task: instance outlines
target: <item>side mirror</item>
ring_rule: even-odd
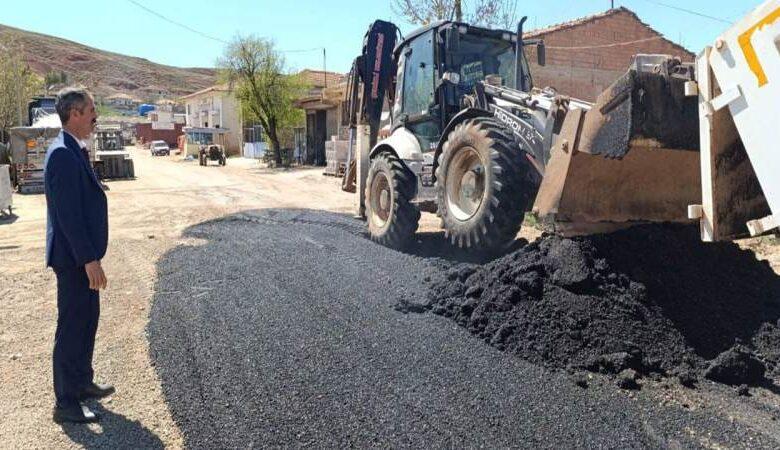
[[[540,41],[537,45],[537,64],[542,67],[546,65],[546,49],[545,45],[543,41]]]

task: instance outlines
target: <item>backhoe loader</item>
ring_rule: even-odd
[[[691,64],[668,55],[636,55],[627,72],[591,103],[557,94],[553,89],[535,87],[524,48],[535,45],[540,66],[544,64],[545,49],[543,41],[523,39],[523,18],[516,32],[492,30],[451,21],[437,22],[415,31],[398,42],[398,29],[390,22],[376,21],[364,37],[362,53],[354,62],[346,95],[352,162],[345,176],[345,188],[357,191],[356,212],[366,219],[372,240],[399,249],[413,242],[421,210],[438,214],[449,242],[466,250],[495,250],[505,247],[516,237],[526,212],[532,211],[551,230],[566,235],[603,233],[641,223],[688,222],[700,220],[703,240],[725,240],[764,233],[779,226],[771,212],[780,213],[780,127],[776,126],[780,93],[780,0],[767,1],[724,33]],[[378,140],[383,106],[390,110],[389,137]]]

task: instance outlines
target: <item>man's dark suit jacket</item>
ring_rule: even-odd
[[[87,156],[77,141],[67,132],[61,131],[59,136],[52,143],[47,152],[44,168],[45,176],[45,191],[47,203],[47,233],[46,264],[56,269],[70,269],[80,267],[92,261],[100,260],[105,256],[108,240],[108,220],[106,196],[91,167]]]

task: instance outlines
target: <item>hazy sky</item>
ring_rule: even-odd
[[[217,1],[141,0],[77,0],[68,2],[49,0],[24,1],[18,0],[5,0],[0,15],[1,24],[61,37],[101,49],[144,58],[167,65],[212,67],[224,48],[223,43],[170,23],[137,5],[133,1],[175,21],[216,39],[227,41],[237,34],[253,34],[274,39],[280,50],[297,50],[286,54],[289,67],[298,69],[323,67],[322,50],[298,51],[325,47],[327,51],[327,70],[346,72],[360,49],[363,35],[374,18],[394,21],[404,33],[414,28],[393,13],[389,0],[226,0]],[[615,0],[615,6],[625,6],[636,12],[641,19],[674,41],[697,53],[729,26],[725,23],[676,10],[668,6],[679,7],[728,21],[735,21],[763,0]],[[610,7],[610,0],[518,0],[518,15],[528,15],[529,28],[541,27],[604,11]]]

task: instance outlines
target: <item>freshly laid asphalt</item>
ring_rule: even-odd
[[[364,223],[333,213],[296,210],[264,210],[249,212],[192,227],[184,235],[192,241],[173,250],[158,262],[159,278],[148,328],[151,350],[169,406],[189,448],[243,448],[277,446],[352,447],[416,447],[651,448],[716,446],[774,448],[778,441],[706,409],[691,410],[677,404],[664,405],[649,393],[630,394],[597,377],[586,390],[576,386],[565,372],[545,369],[494,349],[448,319],[430,314],[405,314],[393,308],[401,300],[423,300],[428,280],[441,276],[449,262],[439,257],[444,240],[435,235],[423,236],[424,242],[407,255],[372,244],[364,234]]]

